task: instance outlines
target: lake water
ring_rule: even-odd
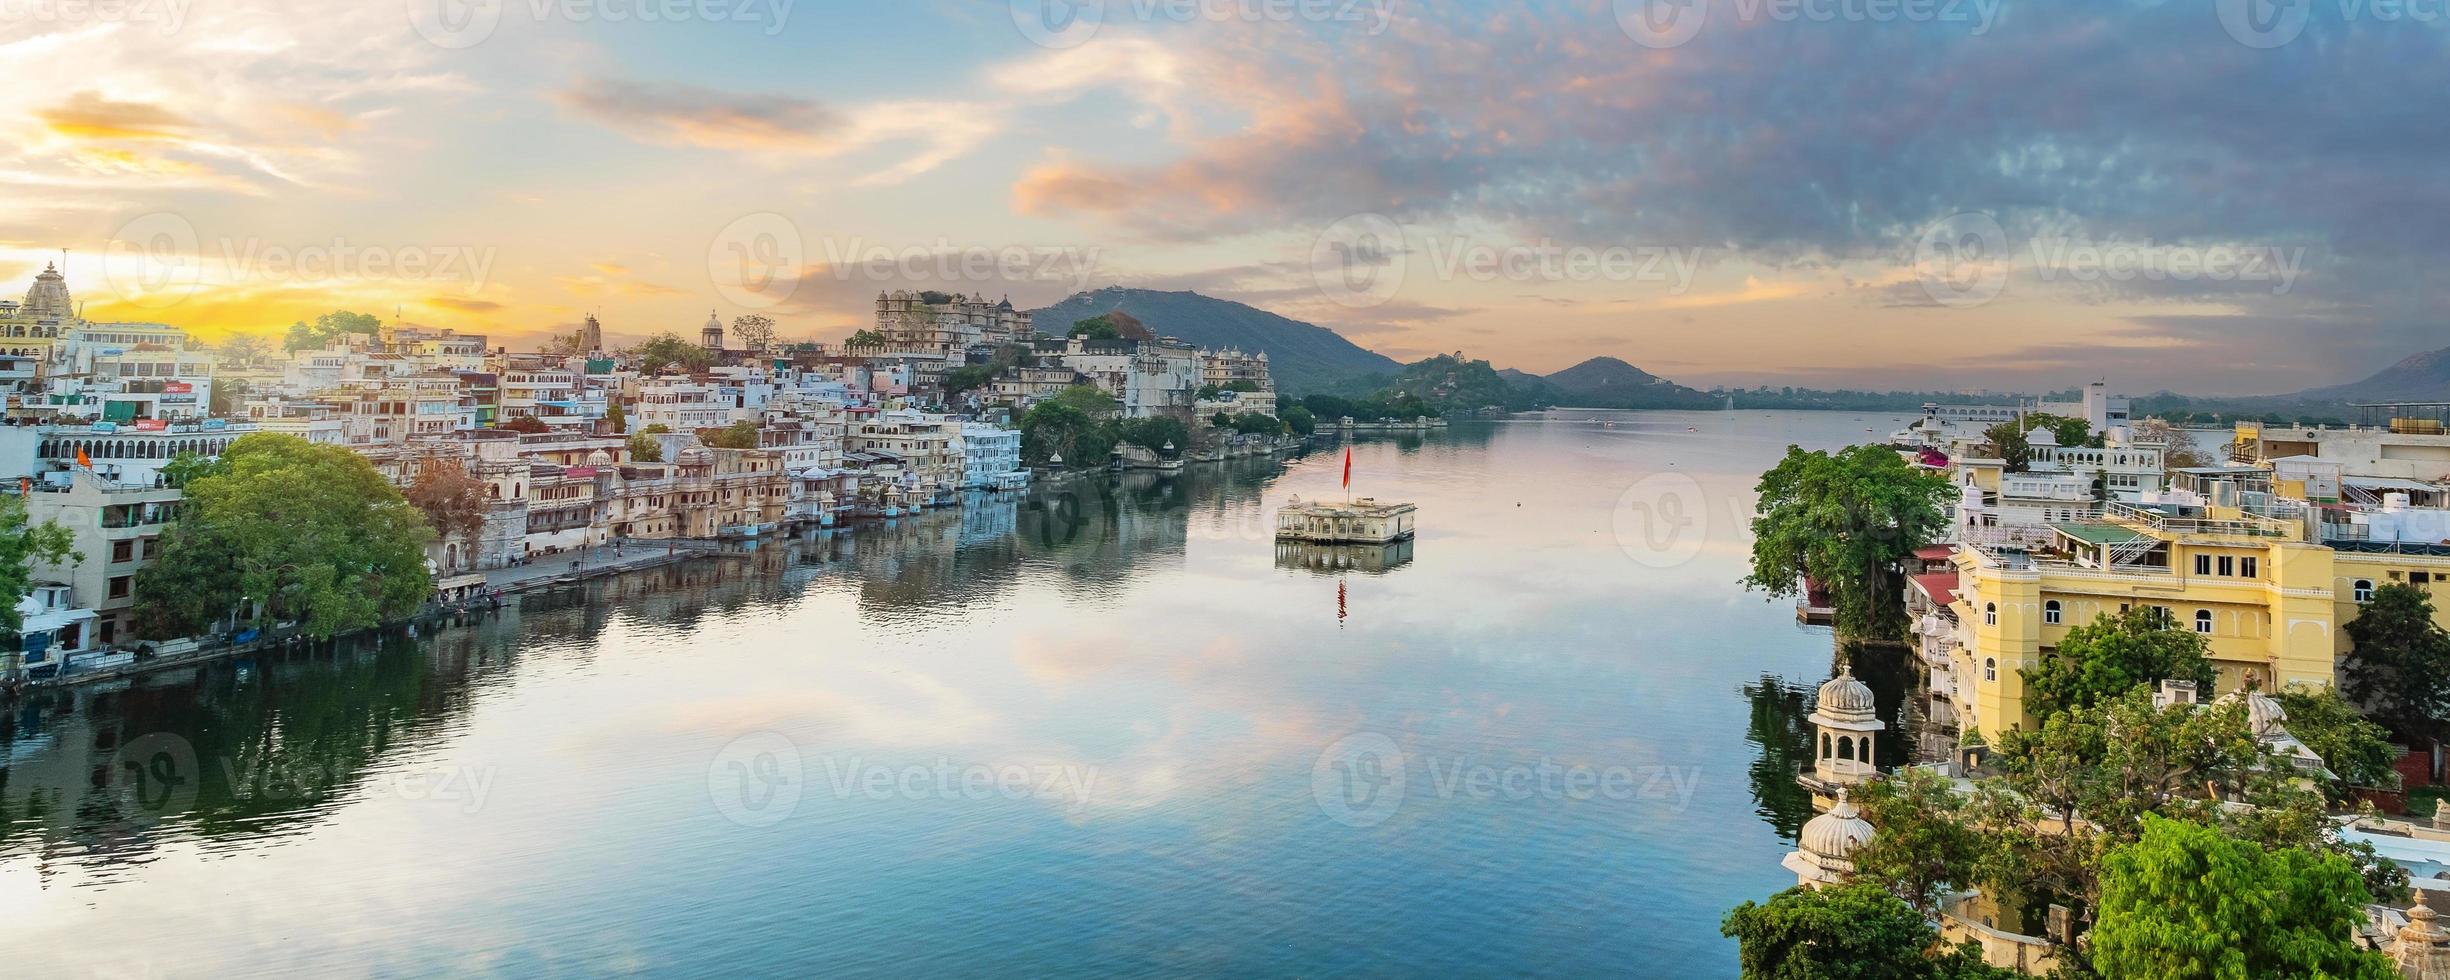
[[[1790,779],[1802,695],[1830,672],[1829,634],[1795,624],[1792,604],[1741,591],[1751,484],[1790,442],[1830,448],[1902,425],[1890,415],[1570,412],[1550,420],[1464,424],[1426,437],[1365,437],[1352,448],[1355,492],[1418,503],[1420,535],[1407,551],[1278,551],[1266,531],[1288,497],[1338,498],[1342,450],[1044,487],[1026,495],[525,598],[466,626],[48,696],[14,705],[0,729],[0,905],[10,975],[794,973],[852,976],[1411,975],[1730,976],[1736,952],[1716,929],[1725,909],[1794,883],[1777,862],[1806,810]]]

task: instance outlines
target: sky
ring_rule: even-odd
[[[1591,0],[1552,3],[1388,0],[295,0],[0,0],[0,283],[11,293],[58,260],[90,318],[170,322],[209,340],[347,309],[530,344],[595,312],[616,340],[765,314],[783,338],[836,340],[869,323],[878,291],[929,287],[1037,306],[1104,284],[1198,290],[1317,323],[1400,360],[1453,351],[1541,374],[1607,354],[1687,384],[2047,390],[2101,378],[2130,393],[2260,394],[2355,380],[2410,353],[2443,347],[2450,207],[2450,0]]]

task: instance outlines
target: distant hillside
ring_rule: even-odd
[[[1483,360],[1468,360],[1453,354],[1440,354],[1403,367],[1378,397],[1408,396],[1444,412],[1469,412],[1493,407],[1511,410],[1521,410],[1553,404],[1555,393],[1543,380],[1515,373],[1529,381],[1515,382]]]
[[[2310,401],[2354,402],[2450,400],[2450,347],[2410,356],[2377,373],[2357,382],[2307,390],[2288,397]]]
[[[1661,379],[1614,357],[1600,355],[1542,379],[1556,391],[1559,403],[1580,407],[1634,408],[1699,408],[1716,407],[1713,398],[1705,393]]]
[[[1036,329],[1058,337],[1067,333],[1074,322],[1119,309],[1131,315],[1159,334],[1176,337],[1204,348],[1236,347],[1245,351],[1266,351],[1278,390],[1298,394],[1336,389],[1370,375],[1393,374],[1401,366],[1391,359],[1358,346],[1327,329],[1228,300],[1187,291],[1174,292],[1108,287],[1078,294],[1034,313]]]

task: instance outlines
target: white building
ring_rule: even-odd
[[[1027,484],[1028,474],[1021,464],[1021,435],[1018,431],[981,423],[965,423],[960,427],[965,463],[965,474],[962,487],[972,489],[1017,489]]]

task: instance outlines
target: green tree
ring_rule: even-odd
[[[423,548],[434,536],[423,514],[362,457],[343,447],[313,444],[289,435],[258,433],[241,437],[222,454],[225,470],[191,480],[180,515],[162,537],[163,557],[137,574],[138,632],[153,640],[194,634],[246,603],[254,603],[260,617],[300,621],[308,633],[321,638],[365,628],[414,612],[432,591]]]
[[[760,427],[755,421],[741,420],[721,428],[701,428],[695,431],[701,443],[711,448],[734,449],[753,449],[759,447]]]
[[[1116,442],[1115,427],[1110,420],[1098,419],[1060,398],[1050,398],[1032,407],[1022,418],[1023,456],[1034,465],[1045,465],[1059,454],[1066,468],[1080,469],[1106,464]]]
[[[2000,739],[1989,759],[2000,776],[1985,783],[1967,807],[1973,824],[1992,829],[1992,850],[1981,876],[1987,883],[2065,896],[2086,909],[2098,904],[2100,849],[2139,835],[2146,813],[2216,822],[2222,810],[2206,791],[2256,804],[2286,802],[2291,792],[2285,768],[2274,765],[2253,734],[2243,701],[2156,707],[2150,691],[2139,687],[2099,705],[2059,712],[2045,719],[2039,731],[2010,730]]]
[[[658,374],[671,367],[678,367],[685,372],[700,372],[712,367],[713,353],[702,346],[688,342],[669,331],[651,337],[628,352],[628,356],[635,361],[643,374]]]
[[[1764,905],[1747,901],[1727,914],[1722,923],[1722,934],[1738,941],[1741,976],[1748,980],[1896,980],[2011,977],[2016,975],[1982,966],[1977,956],[1963,948],[1940,948],[1937,931],[1909,905],[1874,885],[1854,885],[1831,889],[1793,888],[1775,895]]]
[[[1947,526],[1942,504],[1955,493],[1947,478],[1913,469],[1893,450],[1880,446],[1854,446],[1834,454],[1790,446],[1782,462],[1764,474],[1758,485],[1759,515],[1753,522],[1752,568],[1744,583],[1778,597],[1796,594],[1804,575],[1831,591],[1836,605],[1836,628],[1841,635],[1877,640],[1902,635],[1904,625],[1902,560],[1935,538]]]
[[[2327,788],[2334,800],[2345,799],[2345,786],[2390,787],[2398,784],[2394,764],[2401,752],[2389,742],[2387,730],[2365,718],[2333,688],[2308,689],[2292,687],[2275,695],[2286,714],[2285,726],[2289,732],[2321,758],[2337,779]]]
[[[1168,416],[1151,416],[1122,421],[1116,434],[1120,441],[1155,451],[1170,445],[1178,449],[1190,447],[1190,434],[1188,428],[1181,420]]]
[[[604,422],[614,435],[626,434],[628,424],[625,410],[618,399],[609,400]]]
[[[2435,611],[2429,593],[2410,584],[2384,583],[2343,628],[2353,644],[2341,663],[2342,683],[2348,699],[2367,708],[2369,715],[2399,737],[2424,744],[2439,740],[2450,717],[2450,636],[2434,622]]]
[[[1093,419],[1101,419],[1113,416],[1120,411],[1120,403],[1101,387],[1094,384],[1077,384],[1063,390],[1048,398],[1045,403],[1062,404],[1076,409]]]
[[[191,451],[184,451],[175,455],[158,469],[164,485],[173,488],[183,488],[195,478],[225,471],[227,466],[217,457],[207,457]]]
[[[495,427],[504,430],[530,434],[539,434],[551,431],[549,425],[532,416],[518,416],[497,422]]]
[[[380,332],[381,322],[376,316],[345,311],[334,311],[317,317],[312,323],[298,321],[289,328],[284,340],[284,349],[293,352],[301,350],[322,348],[348,335],[372,336]]]
[[[657,463],[663,461],[661,444],[648,433],[642,432],[630,436],[627,445],[628,455],[631,461],[641,463]]]
[[[2029,432],[2039,428],[2048,428],[2059,445],[2073,447],[2099,444],[2091,434],[2089,423],[2085,420],[2039,412],[2026,414],[2022,419],[1997,423],[1984,431],[1985,440],[2005,463],[2008,472],[2024,472],[2030,463]]]
[[[2208,696],[2215,677],[2205,638],[2192,630],[2177,628],[2165,611],[2156,606],[2139,606],[2115,614],[2103,613],[2092,622],[2069,629],[2052,654],[2044,656],[2038,667],[2022,670],[2034,713],[2045,716],[2061,710],[2087,707],[2165,679],[2191,680]]]
[[[1294,435],[1308,437],[1315,432],[1317,421],[1316,416],[1308,409],[1297,404],[1280,408],[1279,416]]]
[[[640,430],[641,434],[652,435],[668,434],[672,431],[668,425],[661,423],[651,423]]]
[[[947,397],[958,395],[964,392],[983,387],[993,380],[997,369],[990,365],[968,365],[945,372],[942,377],[942,386]]]
[[[1991,838],[1973,829],[1966,812],[1967,802],[1950,781],[1927,769],[1908,767],[1887,778],[1869,781],[1854,794],[1853,801],[1878,832],[1851,857],[1856,869],[1853,881],[1879,885],[1929,918],[1948,889],[1973,884],[1987,859]]]
[[[82,561],[82,555],[74,551],[71,532],[52,521],[32,524],[23,496],[0,494],[0,608],[0,633],[13,637],[23,628],[23,617],[17,606],[33,590],[32,567],[33,563],[64,564]]]
[[[1071,337],[1095,340],[1109,340],[1122,338],[1123,332],[1122,324],[1116,319],[1117,313],[1112,312],[1075,321],[1068,334]]]
[[[873,329],[863,329],[856,332],[845,341],[845,347],[883,347],[887,341],[883,334]]]
[[[2356,870],[2343,858],[2292,848],[2270,850],[2196,823],[2147,815],[2140,840],[2112,849],[2103,860],[2101,912],[2091,934],[2091,964],[2102,976],[2191,980],[2248,980],[2267,976],[2393,979],[2399,975],[2384,958],[2353,943],[2367,893]]]

